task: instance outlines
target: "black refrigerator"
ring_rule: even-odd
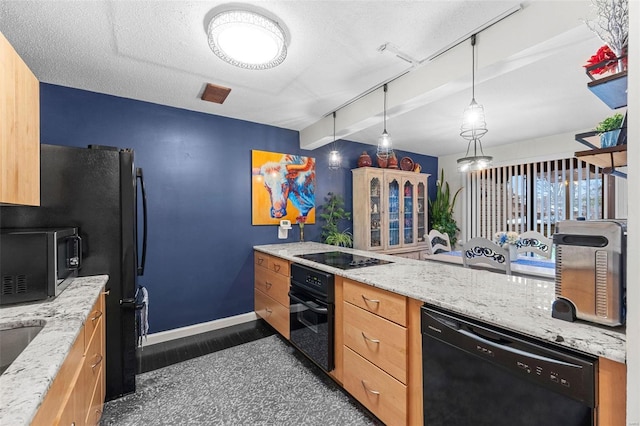
[[[0,206],[0,228],[30,227],[77,227],[83,240],[83,260],[79,276],[108,274],[106,305],[106,400],[110,400],[135,391],[136,355],[135,296],[138,276],[143,274],[146,248],[146,203],[141,169],[134,167],[134,151],[127,149],[90,145],[87,149],[41,144],[41,203],[40,207],[14,206]],[[138,236],[138,194],[140,190],[141,233],[140,244]]]

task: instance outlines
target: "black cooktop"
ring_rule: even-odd
[[[346,253],[337,251],[332,252],[312,253],[311,254],[297,255],[296,256],[304,259],[345,270],[378,265],[392,263],[394,263],[389,261]]]

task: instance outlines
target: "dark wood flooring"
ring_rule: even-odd
[[[143,373],[161,368],[180,362],[266,337],[276,334],[275,330],[262,319],[232,326],[212,331],[139,348],[137,352],[137,374]]]

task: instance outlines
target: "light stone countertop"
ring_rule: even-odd
[[[290,243],[253,246],[256,250],[302,264],[416,299],[497,326],[589,354],[625,363],[626,357],[626,342],[625,327],[606,327],[582,321],[568,322],[551,317],[551,306],[555,298],[555,285],[553,281],[549,281],[513,276],[434,261],[421,261],[310,242],[306,243]],[[347,270],[335,268],[295,257],[300,254],[317,253],[328,251],[341,251],[388,260],[394,263]]]
[[[59,296],[51,300],[33,303],[18,304],[0,308],[0,330],[33,325],[44,325],[44,327],[27,347],[0,377],[0,425],[29,425],[79,333],[86,319],[108,280],[108,275],[76,278]]]

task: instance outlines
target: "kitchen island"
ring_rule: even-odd
[[[289,328],[288,301],[277,303],[267,296],[273,289],[270,279],[265,280],[264,270],[273,269],[285,278],[289,275],[287,262],[301,264],[335,275],[335,348],[336,368],[328,374],[387,424],[417,424],[422,422],[422,364],[420,307],[425,303],[523,335],[590,355],[598,359],[596,426],[624,425],[626,378],[626,339],[624,327],[611,328],[578,321],[572,323],[552,318],[551,306],[555,298],[554,281],[519,277],[446,263],[415,260],[315,243],[291,243],[254,246],[256,274],[256,312],[281,333]],[[337,251],[394,262],[345,270],[297,257],[298,255]],[[382,305],[395,296],[403,299],[391,310],[400,312],[399,320],[382,313]],[[382,345],[397,348],[399,353],[388,359],[377,360]],[[390,324],[394,331],[385,333],[378,326],[365,330],[373,322]],[[402,368],[396,375],[388,365],[387,360]],[[389,408],[399,406],[407,410],[390,413]],[[358,347],[354,337],[365,342]],[[399,335],[406,336],[397,341],[390,340]],[[258,304],[259,299],[268,301],[266,309],[262,301]],[[387,383],[393,383],[396,390],[391,390]],[[374,302],[374,309],[367,305],[368,301]]]
[[[54,299],[41,302],[21,304],[0,308],[0,330],[29,326],[44,326],[32,341],[0,377],[0,424],[13,426],[28,425],[32,422],[60,370],[76,342],[80,340],[84,343],[81,333],[108,280],[108,275],[77,278],[65,289],[63,293]]]

